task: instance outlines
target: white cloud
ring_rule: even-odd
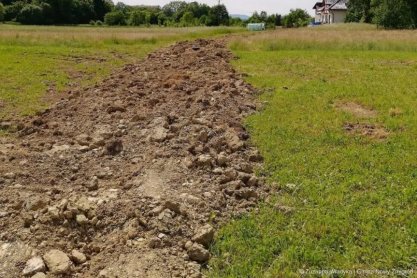
[[[312,15],[312,8],[316,0],[222,0],[220,1],[228,7],[229,13],[236,14],[244,14],[249,15],[256,11],[266,11],[269,13],[277,13],[284,14],[288,13],[290,9],[301,8],[306,10]],[[164,5],[170,2],[170,0],[122,0],[121,2],[132,5]],[[218,0],[196,0],[197,2],[204,3],[211,5],[218,3]],[[187,2],[193,2],[188,0]]]

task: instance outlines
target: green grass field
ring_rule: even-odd
[[[207,275],[213,277],[299,277],[301,270],[352,269],[409,270],[417,267],[417,31],[382,31],[368,25],[342,25],[328,27],[270,31],[261,33],[244,33],[231,39],[230,47],[240,59],[233,62],[237,70],[248,74],[247,81],[264,91],[259,99],[266,104],[263,110],[246,120],[254,144],[259,147],[265,158],[265,164],[259,171],[277,191],[253,213],[231,222],[218,233],[216,244],[211,248],[214,254]],[[48,100],[66,90],[93,85],[125,64],[135,62],[153,50],[179,40],[219,36],[243,31],[242,29],[220,28],[151,28],[35,27],[0,25],[0,120],[29,115],[48,105]],[[381,136],[346,130],[349,126],[367,127],[383,131]],[[352,104],[368,112],[369,116],[358,115],[346,108],[344,104]]]
[[[265,104],[264,110],[246,120],[254,143],[259,147],[265,158],[264,168],[259,170],[259,175],[265,175],[279,192],[261,206],[257,212],[232,222],[222,229],[212,250],[216,256],[211,262],[210,277],[299,277],[300,271],[337,269],[342,270],[367,269],[390,270],[394,269],[411,270],[417,266],[417,31],[380,31],[368,26],[340,26],[328,28],[293,30],[281,30],[232,41],[231,48],[240,59],[235,63],[236,69],[249,75],[247,81],[264,91],[260,98]],[[383,129],[390,134],[385,138],[347,132],[344,128],[348,124],[362,124]],[[373,112],[371,117],[360,117],[349,111],[336,108],[341,103],[354,103]],[[326,277],[344,277],[348,275],[322,275]],[[378,277],[375,273],[369,277]]]
[[[48,105],[48,100],[52,98],[61,92],[76,87],[82,87],[94,84],[123,65],[137,61],[151,51],[176,41],[204,37],[213,37],[243,31],[238,28],[130,28],[88,27],[40,27],[4,25],[0,24],[0,74],[2,82],[0,82],[0,119],[7,119],[32,114]]]

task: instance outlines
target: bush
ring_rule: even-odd
[[[29,4],[24,6],[17,16],[17,21],[23,24],[42,24],[43,22],[43,9],[39,6],[33,4]]]
[[[99,20],[98,19],[95,23],[96,26],[102,26],[103,24],[103,22]]]
[[[104,17],[104,20],[105,24],[112,26],[113,25],[126,25],[126,18],[125,14],[121,11],[115,11],[107,13]]]
[[[283,18],[283,26],[288,27],[286,28],[291,28],[295,27],[295,28],[299,27],[303,27],[308,25],[311,19],[309,14],[304,10],[300,9],[295,9],[297,10],[291,10],[289,14]]]
[[[184,13],[180,20],[181,26],[185,27],[186,26],[191,26],[196,25],[195,22],[196,21],[194,15],[192,14],[193,13],[188,11]]]
[[[145,25],[149,25],[150,23],[150,13],[146,11],[138,10],[131,12],[130,16],[129,17],[129,25],[136,26]]]
[[[157,18],[158,25],[162,26],[167,24],[168,18],[163,12],[159,12],[161,13],[158,13]]]

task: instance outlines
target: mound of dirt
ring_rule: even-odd
[[[201,277],[201,269],[211,256],[207,249],[219,225],[235,215],[248,211],[264,193],[263,181],[255,176],[253,170],[262,159],[257,151],[247,144],[249,136],[242,124],[242,118],[255,111],[254,89],[243,81],[228,63],[232,56],[226,49],[224,43],[217,41],[200,40],[193,42],[183,42],[151,54],[141,63],[127,66],[95,87],[82,91],[70,91],[69,96],[37,116],[16,125],[18,137],[2,137],[0,144],[0,277],[30,276],[44,272],[50,277]]]

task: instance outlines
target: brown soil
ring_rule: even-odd
[[[344,129],[349,133],[355,135],[359,135],[369,137],[375,139],[384,139],[388,137],[389,135],[389,131],[387,131],[384,127],[378,126],[371,124],[361,124],[359,123],[355,124],[349,123],[344,125]]]
[[[353,102],[340,102],[335,104],[336,109],[349,113],[357,117],[362,118],[373,118],[377,116],[377,111],[367,108],[360,104]]]
[[[194,42],[183,42],[151,54],[141,63],[127,66],[98,85],[83,91],[74,91],[50,108],[37,116],[16,125],[18,136],[0,137],[0,277],[20,277],[28,259],[55,249],[65,252],[72,260],[71,266],[61,276],[72,277],[201,277],[200,269],[209,259],[207,247],[213,239],[213,229],[236,215],[249,211],[264,194],[263,182],[253,174],[253,170],[262,160],[257,151],[248,145],[248,135],[241,123],[243,118],[255,111],[254,89],[243,81],[228,63],[233,58],[222,42],[199,40]],[[69,256],[74,248],[87,256],[87,262]],[[46,269],[48,277],[59,276]],[[50,255],[46,261],[58,259]]]

